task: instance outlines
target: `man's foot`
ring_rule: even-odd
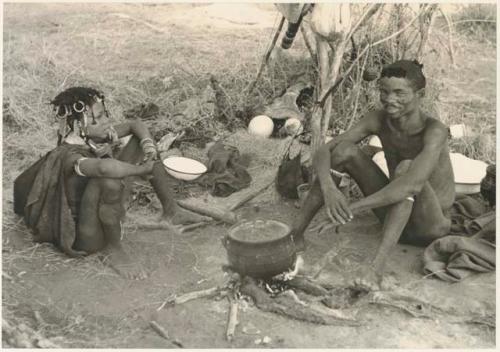
[[[128,254],[121,248],[109,248],[106,252],[103,262],[108,265],[113,269],[120,275],[126,278],[136,280],[142,280],[146,278],[147,274],[139,263],[132,260]]]
[[[178,207],[174,215],[170,216],[163,215],[162,218],[164,220],[175,226],[176,225],[185,225],[202,222],[211,220],[211,218],[197,214],[180,207]]]
[[[348,281],[348,285],[352,288],[361,291],[379,291],[382,278],[371,266],[365,266],[360,269],[356,271],[353,275]]]

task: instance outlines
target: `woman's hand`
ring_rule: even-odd
[[[88,136],[92,139],[99,141],[114,143],[118,141],[119,137],[117,132],[112,125],[107,126],[103,125],[90,125],[87,132]]]
[[[329,187],[323,194],[327,213],[332,222],[344,224],[352,220],[353,216],[351,209],[349,207],[347,200],[340,190],[333,187]]]
[[[102,158],[108,156],[108,157],[112,157],[113,156],[113,152],[112,147],[110,144],[106,143],[102,144],[97,144],[95,150],[94,148],[94,153],[98,158]]]
[[[158,153],[155,144],[151,138],[146,138],[142,140],[141,140],[140,144],[144,154],[144,158],[143,161],[147,161],[156,160],[158,157]]]

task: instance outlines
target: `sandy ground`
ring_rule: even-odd
[[[31,235],[21,224],[22,220],[12,214],[12,199],[3,197],[4,216],[15,221],[3,226],[3,270],[8,276],[3,278],[2,289],[3,317],[25,322],[64,347],[99,347],[172,348],[173,344],[158,336],[149,326],[149,320],[155,320],[187,348],[259,347],[304,348],[489,348],[495,347],[495,329],[481,324],[454,323],[443,319],[414,318],[399,310],[387,307],[371,306],[358,313],[360,327],[322,326],[297,321],[259,310],[250,304],[241,309],[235,339],[230,343],[224,339],[229,306],[227,300],[203,299],[157,310],[169,296],[222,284],[226,279],[221,268],[226,262],[225,251],[219,239],[228,232],[225,226],[211,226],[181,235],[166,231],[142,231],[129,227],[123,242],[150,274],[145,281],[126,280],[101,263],[96,256],[79,259],[70,259],[61,254],[50,245],[33,243]],[[457,284],[448,284],[432,279],[423,278],[421,272],[421,248],[398,245],[389,258],[387,274],[394,290],[409,290],[416,296],[443,307],[452,308],[465,317],[472,312],[486,315],[495,311],[495,273],[478,275]],[[243,38],[254,28],[271,28],[277,15],[268,5],[243,5],[237,16],[228,16],[221,11],[222,6],[231,13],[233,5],[218,4],[205,6],[173,5],[166,14],[159,10],[163,5],[143,7],[131,4],[118,9],[112,5],[79,5],[81,10],[92,10],[97,17],[106,18],[116,12],[136,17],[148,13],[148,23],[168,31],[167,23],[184,27],[186,19],[221,30],[234,31],[234,35]],[[318,280],[341,285],[346,275],[368,259],[379,241],[381,227],[370,213],[360,214],[353,223],[319,234],[310,231],[307,235],[309,248],[305,256],[307,264],[315,264],[332,248],[337,247],[340,254],[325,267]],[[263,218],[276,219],[289,223],[298,210],[293,203],[280,200],[273,190],[269,190],[237,212],[242,219]],[[65,15],[74,15],[74,5],[58,5],[56,14],[54,5],[42,4],[43,11],[26,8],[10,8],[6,18],[11,25],[28,26],[34,23],[49,26],[51,21]],[[250,168],[255,180],[273,171],[265,155],[273,150],[262,146],[261,154],[254,152]],[[494,65],[483,65],[477,73],[486,80],[488,91],[494,90]],[[460,88],[471,92],[485,87],[476,80],[472,86]],[[124,24],[140,28],[141,24],[122,17]],[[254,342],[266,336],[272,338],[266,346]],[[30,18],[30,24],[20,22],[21,14]],[[326,218],[321,212],[311,226]],[[145,62],[143,68],[155,64],[153,59]],[[4,186],[4,194],[11,194],[12,189]],[[36,319],[33,312],[39,312],[42,320]],[[79,16],[89,16],[89,12],[81,11]],[[118,74],[121,60],[114,68]],[[460,100],[455,93],[450,99]],[[116,74],[111,69],[110,78]],[[227,202],[219,199],[218,204]]]

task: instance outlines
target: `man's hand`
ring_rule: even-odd
[[[340,190],[336,189],[332,187],[328,191],[324,192],[324,197],[325,205],[328,217],[330,218],[332,222],[336,222],[342,224],[349,222],[354,217],[350,209],[347,201],[345,197]]]

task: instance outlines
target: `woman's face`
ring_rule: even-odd
[[[102,101],[97,101],[89,108],[91,109],[96,122],[100,124],[100,120],[105,116],[105,109],[104,105]]]

